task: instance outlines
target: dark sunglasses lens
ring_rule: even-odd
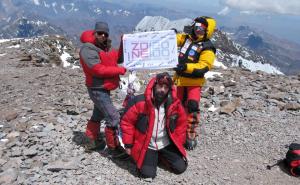
[[[103,36],[108,37],[109,35],[107,33],[103,32],[97,32],[98,37],[99,36]]]
[[[204,28],[200,26],[196,26],[195,29],[195,33],[201,35],[205,34],[205,29]]]

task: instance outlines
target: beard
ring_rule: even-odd
[[[106,38],[108,39],[101,42],[97,40],[96,41],[96,46],[105,51],[108,51],[111,47],[111,42],[112,42],[110,38]]]
[[[107,46],[106,41],[101,42],[97,41],[96,44],[96,46],[103,50],[106,50],[106,44]]]
[[[162,103],[166,98],[168,94],[164,94],[163,92],[158,92],[154,91],[154,101],[156,105],[161,105]]]

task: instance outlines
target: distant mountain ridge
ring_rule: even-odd
[[[236,42],[254,51],[258,54],[265,57],[269,61],[270,61],[275,65],[279,67],[286,74],[299,74],[300,70],[300,45],[281,39],[275,37],[271,35],[264,32],[259,32],[247,26],[241,26],[235,29],[224,27],[220,29],[227,32],[229,37]]]
[[[141,17],[134,15],[129,11],[115,4],[109,3],[102,0],[83,1],[77,0],[36,0],[6,0],[1,2],[0,3],[0,10],[3,10],[0,16],[0,25],[8,25],[24,17],[30,20],[35,21],[41,20],[42,21],[47,21],[50,25],[54,25],[57,27],[61,27],[69,37],[78,40],[80,32],[88,28],[92,29],[96,20],[105,20],[110,23],[111,33],[115,41],[115,36],[121,32],[131,31],[134,26]],[[7,30],[0,29],[0,35],[4,38],[13,38],[8,35],[10,34],[5,34]],[[113,21],[117,19],[119,21]],[[43,31],[47,33],[47,30]]]
[[[110,29],[110,34],[112,38],[114,47],[117,47],[120,39],[120,34],[132,32],[137,23],[146,15],[162,14],[162,16],[166,15],[174,17],[182,16],[184,15],[174,11],[156,7],[149,7],[141,2],[139,3],[129,5],[105,1],[106,0],[91,0],[87,1],[75,0],[5,0],[0,2],[0,26],[9,24],[13,21],[17,20],[23,17],[36,21],[41,18],[51,24],[60,27],[70,36],[68,37],[78,41],[81,31],[88,29],[93,29],[95,22],[100,20],[104,20],[109,23]],[[8,38],[2,33],[6,32],[0,28],[0,32],[3,36],[1,38]]]
[[[5,38],[24,38],[33,37],[51,34],[52,35],[56,35],[54,34],[66,36],[67,34],[61,28],[51,24],[46,21],[37,20],[29,19],[25,17],[23,17],[15,20],[11,21],[11,23],[1,28],[0,37]]]

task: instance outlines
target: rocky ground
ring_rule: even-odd
[[[110,160],[106,151],[90,153],[85,153],[82,147],[76,144],[73,139],[76,134],[84,132],[86,123],[91,115],[93,106],[87,94],[81,69],[75,69],[33,64],[31,59],[23,60],[24,52],[18,47],[9,47],[4,43],[0,43],[0,79],[1,83],[0,92],[0,184],[115,184],[119,185],[128,184],[150,184],[137,177],[134,164],[127,161]],[[240,69],[232,69],[217,69],[222,75],[209,80],[203,90],[201,105],[201,127],[199,127],[199,146],[193,151],[188,152],[189,165],[187,171],[181,175],[175,175],[162,168],[158,168],[158,176],[151,182],[155,184],[253,184],[300,184],[300,179],[289,175],[281,164],[269,170],[265,168],[284,158],[289,143],[300,141],[300,76],[285,76],[271,75],[260,72],[254,73]],[[117,91],[112,94],[115,105],[119,107],[122,101]]]

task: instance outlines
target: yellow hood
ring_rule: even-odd
[[[215,33],[216,25],[216,20],[210,17],[204,16],[199,17],[197,18],[203,18],[207,21],[208,27],[207,25],[206,38],[202,37],[197,38],[196,42],[200,42],[204,40],[210,39],[213,35],[214,31]],[[189,37],[192,38],[192,36]]]
[[[207,34],[207,39],[210,39],[213,35],[214,31],[215,33],[216,25],[216,20],[210,17],[205,17],[205,19],[206,19],[208,23]]]

